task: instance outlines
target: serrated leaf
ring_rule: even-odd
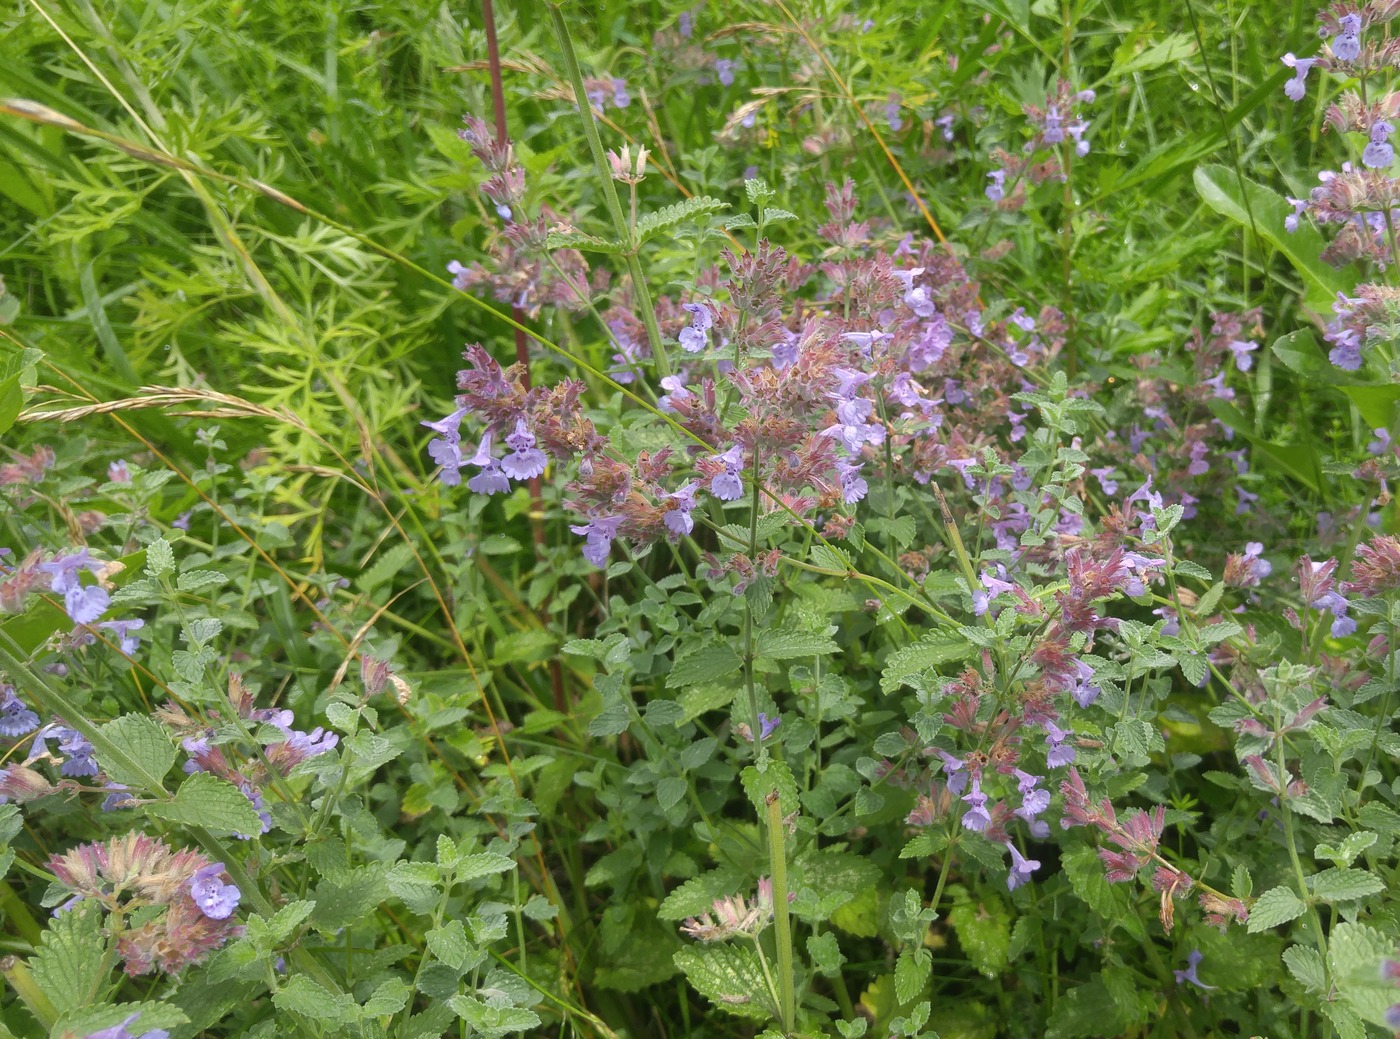
[[[315,1021],[350,1022],[358,1017],[358,1009],[353,999],[346,993],[332,993],[306,975],[296,974],[290,977],[273,996],[273,1002],[280,1010],[294,1012]]]
[[[828,635],[788,628],[762,630],[757,637],[756,652],[757,656],[778,660],[816,656],[836,652],[840,647]]]
[[[486,953],[478,948],[468,937],[462,920],[451,920],[439,927],[431,929],[426,934],[427,946],[435,957],[459,974],[472,970],[486,960]]]
[[[166,732],[157,723],[142,715],[130,714],[117,718],[101,727],[102,734],[122,750],[134,768],[120,760],[107,761],[100,753],[97,758],[111,781],[139,790],[147,790],[152,781],[159,783],[174,763],[177,752]]]
[[[900,955],[896,963],[895,974],[895,991],[898,1004],[905,1005],[911,1003],[926,990],[931,977],[932,963],[931,958],[927,951],[922,949],[915,951],[905,950]]]
[[[1247,926],[1248,933],[1259,933],[1295,919],[1306,911],[1306,906],[1291,889],[1285,886],[1279,886],[1262,893],[1251,908]]]
[[[147,547],[145,573],[150,576],[158,578],[174,570],[175,565],[173,552],[169,543],[163,538],[158,538]]]
[[[440,897],[440,873],[435,863],[412,861],[402,861],[395,864],[389,871],[386,877],[389,893],[400,899],[413,912],[424,914],[433,911]]]
[[[909,683],[908,679],[936,666],[963,659],[971,654],[974,647],[966,640],[955,635],[939,634],[927,634],[918,642],[900,649],[891,654],[882,669],[880,681],[881,691],[888,694]]]
[[[747,946],[719,945],[691,946],[677,951],[674,956],[675,965],[682,971],[693,988],[708,999],[718,1008],[731,1014],[759,1021],[767,1021],[777,1016],[777,1009],[773,1004],[756,954]]]
[[[42,937],[40,947],[29,960],[34,979],[60,1013],[83,1006],[92,1001],[107,973],[104,968],[107,940],[101,930],[102,912],[94,905],[81,901],[76,907],[53,917]]]
[[[413,989],[402,978],[391,978],[377,987],[361,1009],[363,1015],[369,1017],[380,1017],[398,1013],[406,1006]]]
[[[460,881],[470,881],[505,872],[514,868],[515,862],[510,856],[498,851],[487,851],[464,856],[458,864],[455,877]]]
[[[512,1032],[525,1031],[539,1026],[541,1021],[538,1015],[528,1008],[488,1003],[471,996],[457,995],[448,1000],[448,1004],[454,1012],[480,1033],[490,1039]]]
[[[1358,831],[1349,834],[1335,847],[1326,843],[1319,843],[1314,850],[1314,858],[1330,860],[1341,866],[1350,866],[1358,855],[1376,843],[1378,834],[1368,831]]]
[[[737,893],[742,883],[740,875],[733,869],[721,867],[693,877],[670,892],[661,903],[657,911],[657,917],[664,921],[677,921],[711,911],[715,900]]]
[[[172,800],[152,803],[145,806],[148,814],[166,821],[205,828],[220,835],[235,834],[252,838],[262,833],[262,822],[248,797],[230,782],[207,773],[197,771],[181,784]]]
[[[740,774],[741,783],[747,796],[760,818],[766,817],[766,801],[769,794],[774,791],[778,792],[781,814],[785,816],[798,809],[798,793],[796,781],[789,765],[785,762],[775,758],[769,758],[756,765],[746,766]]]
[[[627,251],[625,246],[613,240],[603,238],[574,229],[565,230],[549,230],[546,239],[546,247],[551,250],[568,248],[613,255],[620,255]]]
[[[177,589],[183,592],[194,593],[210,587],[226,583],[230,578],[220,572],[212,570],[193,570],[180,574],[177,580]]]
[[[723,209],[728,208],[728,204],[708,196],[697,196],[668,206],[640,217],[637,222],[636,229],[638,240],[642,243],[658,236],[669,232],[682,224],[702,216],[706,216]]]
[[[996,901],[985,901],[980,904],[965,903],[954,907],[949,914],[949,921],[957,934],[960,943],[974,967],[988,977],[998,975],[1005,969],[1010,942],[1010,922],[1002,906]]]
[[[1326,987],[1326,976],[1324,964],[1320,954],[1315,948],[1299,945],[1293,945],[1284,952],[1283,958],[1293,976],[1309,991],[1322,992]]]
[[[657,802],[663,811],[668,811],[683,799],[686,795],[688,785],[685,779],[677,777],[666,777],[658,782],[656,792]]]
[[[1334,867],[1308,878],[1309,887],[1317,898],[1331,902],[1356,900],[1385,891],[1385,883],[1378,877],[1361,869]]]
[[[706,682],[713,682],[739,669],[742,661],[727,643],[709,644],[676,661],[667,679],[667,688],[678,688]]]

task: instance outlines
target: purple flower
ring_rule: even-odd
[[[12,686],[3,686],[3,694],[0,698],[0,736],[15,737],[24,735],[39,727],[39,716],[19,699]]]
[[[914,279],[923,274],[926,269],[921,267],[906,271],[892,271],[893,275],[900,280],[904,287],[903,301],[916,314],[921,317],[930,318],[935,315],[936,309],[926,286],[914,286]]]
[[[1234,357],[1236,366],[1239,371],[1246,372],[1252,368],[1253,360],[1251,354],[1258,349],[1259,344],[1255,342],[1234,340],[1228,343],[1228,347]]]
[[[685,387],[686,376],[683,372],[663,377],[660,381],[660,386],[668,392],[658,399],[658,408],[663,411],[674,411],[673,401],[684,400],[693,396],[692,392]]]
[[[139,637],[129,633],[144,627],[144,620],[139,618],[99,622],[98,627],[111,631],[119,638],[119,651],[127,656],[131,656],[139,649],[140,643]]]
[[[1046,743],[1048,748],[1047,759],[1047,766],[1051,768],[1058,767],[1072,763],[1076,757],[1076,749],[1065,742],[1071,733],[1061,729],[1051,721],[1046,721],[1045,726],[1047,734]]]
[[[1294,69],[1294,77],[1285,83],[1284,90],[1286,96],[1295,103],[1302,100],[1305,92],[1305,80],[1312,66],[1317,62],[1318,58],[1296,58],[1291,52],[1285,54],[1281,60],[1288,67]]]
[[[713,458],[725,466],[724,472],[715,475],[710,481],[710,491],[717,498],[724,501],[732,501],[740,499],[743,494],[743,487],[740,475],[742,471],[744,458],[743,448],[737,444],[722,454]]]
[[[1382,169],[1388,168],[1394,162],[1394,150],[1388,139],[1394,128],[1388,121],[1379,120],[1370,127],[1368,144],[1363,152],[1362,159],[1363,164],[1371,168]]]
[[[689,39],[693,32],[693,14],[689,11],[684,11],[678,16],[677,27],[679,35],[684,39]]]
[[[943,762],[941,767],[947,776],[947,788],[952,795],[959,795],[966,788],[969,776],[964,762],[945,751],[938,750]]]
[[[1197,976],[1197,969],[1203,958],[1203,954],[1197,949],[1191,951],[1188,955],[1188,967],[1183,970],[1174,970],[1173,974],[1178,985],[1188,982],[1204,990],[1211,990],[1217,987],[1203,984]]]
[[[1101,692],[1101,688],[1091,682],[1093,671],[1083,660],[1075,660],[1077,674],[1075,684],[1069,688],[1070,694],[1079,707],[1087,708],[1097,699]]]
[[[586,538],[583,554],[586,560],[596,566],[603,567],[606,563],[612,543],[623,520],[621,516],[593,518],[587,525],[571,525],[572,532]]]
[[[190,894],[196,905],[205,916],[214,920],[224,920],[229,918],[239,903],[242,894],[236,886],[223,883],[219,876],[224,872],[224,863],[218,862],[198,870],[190,880]]]
[[[761,711],[758,716],[760,731],[760,741],[767,740],[781,723],[781,716],[770,717]]]
[[[867,481],[859,475],[864,463],[852,464],[837,460],[836,464],[839,482],[842,489],[843,500],[848,504],[853,504],[863,499],[869,491]]]
[[[145,1031],[138,1036],[134,1035],[126,1029],[142,1015],[138,1012],[129,1016],[121,1023],[107,1028],[87,1033],[82,1039],[169,1039],[169,1032],[164,1029],[153,1029]]]
[[[890,131],[897,133],[902,129],[904,124],[900,114],[902,99],[900,95],[892,92],[884,108],[885,115]]]
[[[1386,428],[1380,427],[1373,430],[1375,438],[1367,446],[1368,453],[1375,455],[1383,454],[1389,450],[1392,442],[1391,436]]]
[[[692,314],[692,323],[681,331],[678,338],[682,350],[692,353],[702,352],[708,345],[708,331],[713,325],[713,317],[708,307],[702,303],[686,303],[681,308]]]
[[[468,481],[468,488],[475,492],[489,494],[509,492],[510,488],[509,479],[501,467],[500,461],[493,457],[491,450],[491,438],[489,432],[483,434],[482,439],[475,453],[468,463],[480,467],[482,471]]]
[[[127,484],[131,483],[131,478],[127,462],[124,460],[117,460],[109,464],[108,471],[108,478],[109,482]]]
[[[1361,17],[1356,14],[1349,14],[1342,17],[1339,22],[1340,33],[1331,40],[1331,47],[1333,54],[1340,62],[1353,62],[1359,55],[1360,48],[1359,35],[1361,27]]]
[[[1285,228],[1288,233],[1295,233],[1298,227],[1301,215],[1306,211],[1309,206],[1309,201],[1288,197],[1287,201],[1294,206],[1294,213],[1285,218]]]
[[[718,82],[724,86],[732,86],[735,79],[734,72],[737,64],[732,59],[724,58],[717,58],[715,62],[715,69]]]
[[[625,108],[629,106],[631,102],[630,94],[628,93],[626,79],[614,78],[612,81],[613,97],[613,104],[618,108]]]
[[[467,412],[467,408],[460,408],[444,418],[433,422],[426,421],[419,423],[437,432],[439,436],[430,441],[427,450],[430,458],[441,468],[440,479],[446,486],[454,486],[460,483],[459,471],[463,464],[460,446],[460,423]]]
[[[990,171],[987,176],[990,181],[985,190],[986,197],[995,203],[1004,199],[1006,170],[1001,169]]]
[[[109,605],[110,597],[106,590],[96,585],[84,587],[80,582],[79,571],[84,569],[97,574],[104,564],[91,558],[85,546],[76,553],[66,556],[59,556],[48,562],[39,564],[38,569],[51,575],[50,589],[64,596],[66,612],[76,624],[88,624],[97,620]]]
[[[694,527],[694,521],[691,514],[696,505],[695,491],[698,484],[692,480],[677,491],[666,496],[666,500],[675,500],[676,506],[664,514],[663,523],[670,532],[677,537],[690,534]]]
[[[952,126],[955,118],[954,113],[948,113],[934,120],[934,125],[938,126],[941,130],[941,136],[945,142],[951,142],[954,137]]]
[[[1115,496],[1118,491],[1118,482],[1110,477],[1113,471],[1112,467],[1090,469],[1090,473],[1096,477],[1104,493],[1109,496]]]
[[[966,828],[975,832],[980,832],[986,829],[991,823],[991,817],[986,808],[987,795],[981,791],[978,778],[974,775],[971,780],[971,789],[960,798],[969,806],[962,819],[962,825]]]
[[[1007,842],[1006,846],[1011,855],[1012,865],[1007,880],[1008,889],[1013,890],[1031,879],[1031,874],[1040,867],[1041,863],[1037,860],[1030,860],[1023,857],[1011,842]]]
[[[58,740],[58,753],[65,759],[60,767],[61,774],[69,777],[90,776],[98,774],[99,767],[93,756],[94,752],[93,747],[82,734],[75,730],[60,724],[50,724],[35,737],[35,749],[42,748],[47,752],[47,740],[51,738]]]
[[[524,419],[517,419],[515,431],[506,437],[506,444],[513,450],[501,460],[500,465],[505,474],[515,480],[527,480],[542,474],[547,464],[547,457],[543,451],[535,447],[536,438],[529,430]]]

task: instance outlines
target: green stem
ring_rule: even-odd
[[[665,377],[671,374],[650,294],[637,253],[638,244],[633,236],[616,191],[598,132],[566,21],[559,7],[551,4],[550,9],[554,30],[582,120],[584,132],[598,177],[602,185],[604,198],[618,239],[628,245],[625,257],[631,281],[634,299],[647,331],[651,351],[659,376]]]
[[[783,824],[779,793],[773,790],[766,799],[777,957],[778,982],[781,994],[781,1011],[783,1030],[788,1033],[793,1031],[795,1020],[795,986],[791,926],[789,912]]]
[[[19,998],[39,1022],[46,1031],[52,1028],[58,1017],[58,1011],[50,999],[40,988],[26,964],[16,956],[8,956],[0,960],[0,974]]]

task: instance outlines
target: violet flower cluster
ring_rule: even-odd
[[[191,849],[173,850],[162,841],[142,834],[132,833],[100,843],[85,844],[49,859],[48,866],[60,886],[73,894],[59,911],[71,911],[81,904],[96,904],[107,914],[108,926],[116,929],[116,949],[128,975],[136,976],[160,970],[174,975],[202,959],[244,930],[232,917],[241,897],[238,888],[226,880],[224,866]]]

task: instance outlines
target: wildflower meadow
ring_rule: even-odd
[[[1400,510],[1390,484],[1400,478],[1400,0],[590,0],[8,0],[0,20],[0,1039],[259,1037],[662,1039],[1072,1039],[1076,1037],[1377,1039],[1400,1034]]]

